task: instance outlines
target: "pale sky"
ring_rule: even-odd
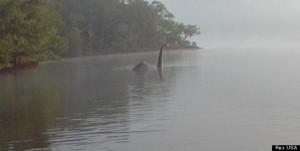
[[[271,45],[275,44],[284,45],[298,45],[300,42],[300,0],[160,0],[175,16],[175,20],[188,24],[195,24],[200,27],[202,34],[194,39],[200,46],[209,47],[214,47],[224,45]]]

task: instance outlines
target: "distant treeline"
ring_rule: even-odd
[[[151,3],[144,0],[1,0],[0,3],[0,70],[3,69],[22,65],[35,64],[39,62],[50,58],[57,59],[61,57],[78,56],[100,54],[104,54],[118,52],[142,51],[156,48],[163,43],[170,41],[177,41],[180,47],[197,47],[197,43],[188,41],[187,38],[201,33],[196,25],[187,25],[174,21],[174,16],[161,2],[155,1]]]

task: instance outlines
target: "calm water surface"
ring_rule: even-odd
[[[257,50],[235,49],[205,49],[196,51],[166,51],[165,56],[164,81],[160,79],[159,73],[155,70],[143,75],[137,74],[131,71],[134,65],[143,60],[155,65],[157,58],[158,52],[90,57],[63,60],[62,62],[44,62],[36,69],[0,74],[0,150],[59,150],[66,151],[70,150],[105,151],[191,151],[206,150],[215,151],[219,150],[230,151],[262,151],[271,150],[271,144],[300,144],[300,51],[289,49],[281,49],[275,50],[267,49]]]

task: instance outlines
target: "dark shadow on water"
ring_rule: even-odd
[[[151,99],[154,95],[156,98],[167,95],[169,90],[167,82],[162,82],[164,76],[162,70],[154,70],[148,74],[142,75],[136,74],[130,70],[113,70],[115,66],[120,66],[127,62],[127,58],[117,56],[113,57],[108,56],[106,57],[96,57],[92,58],[68,60],[63,63],[50,63],[42,65],[36,69],[14,72],[0,75],[0,150],[16,150],[45,149],[61,150],[61,145],[71,146],[65,149],[70,150],[73,146],[69,144],[96,143],[105,144],[105,142],[118,143],[122,143],[130,141],[130,133],[150,132],[152,129],[141,130],[131,129],[132,122],[136,120],[131,117],[132,112],[137,112],[132,110],[132,103],[136,109],[156,109],[151,105],[155,104],[155,99]],[[168,74],[168,80],[172,79],[175,74]],[[146,113],[137,113],[142,115],[142,117],[147,117]],[[82,149],[79,144],[79,149]]]
[[[135,74],[141,76],[146,77],[150,75],[148,74],[154,74],[152,73],[156,71],[153,69],[152,70],[148,70],[144,71],[145,70],[141,71],[134,71]],[[165,80],[164,79],[164,77],[163,68],[157,68],[156,70],[158,73],[158,75],[161,81]]]
[[[47,130],[52,127],[57,117],[65,116],[65,105],[60,96],[60,88],[53,84],[49,81],[41,80],[38,73],[33,70],[29,70],[31,71],[17,72],[5,75],[5,81],[1,78],[0,99],[0,150],[24,150],[36,148],[49,148],[49,136],[44,134]],[[50,78],[49,76],[44,78]]]
[[[35,63],[30,63],[23,65],[17,65],[11,68],[4,69],[0,69],[0,74],[12,73],[23,72],[23,71],[26,72],[27,70],[31,70],[37,68],[39,63],[37,62],[33,62]]]

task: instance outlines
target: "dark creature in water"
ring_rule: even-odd
[[[133,71],[140,73],[143,73],[148,71],[154,68],[146,62],[144,61],[142,61],[133,68]],[[160,49],[158,61],[157,65],[157,69],[160,71],[162,70],[163,64],[163,52],[165,48],[168,44],[166,43],[162,45]]]

